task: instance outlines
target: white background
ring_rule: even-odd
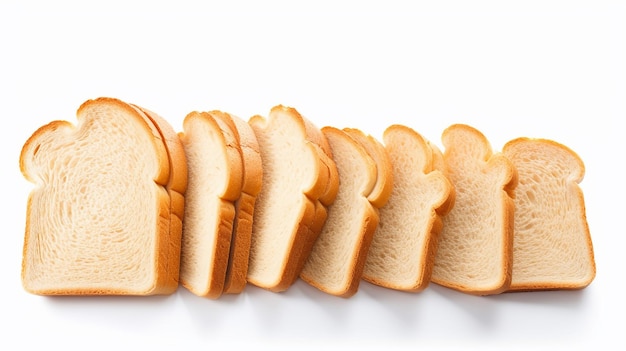
[[[626,266],[624,216],[626,81],[626,4],[615,1],[523,1],[515,5],[495,1],[408,3],[395,1],[335,2],[227,2],[149,1],[67,2],[0,2],[0,110],[2,114],[1,183],[4,187],[3,240],[0,250],[2,288],[0,349],[103,349],[171,347],[178,349],[249,345],[256,349],[331,346],[371,346],[422,350],[461,347],[468,349],[560,349],[626,349],[626,312],[623,293]],[[20,271],[27,194],[32,186],[20,174],[18,163],[21,145],[41,125],[55,119],[75,120],[75,111],[83,101],[101,96],[115,97],[155,110],[180,131],[184,115],[194,110],[221,109],[244,118],[267,113],[274,104],[292,105],[318,126],[356,127],[379,138],[390,123],[406,124],[439,145],[442,130],[457,121],[479,128],[498,151],[507,140],[520,136],[544,137],[558,141],[577,151],[587,166],[582,184],[597,263],[597,278],[583,291],[519,293],[487,297],[470,296],[433,285],[420,294],[399,293],[363,283],[354,298],[342,299],[326,295],[300,281],[285,293],[276,294],[249,286],[243,294],[212,300],[196,297],[184,289],[165,297],[41,297],[28,294],[21,288]]]

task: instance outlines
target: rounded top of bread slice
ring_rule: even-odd
[[[391,195],[393,187],[393,178],[392,165],[386,152],[384,146],[381,142],[371,135],[366,134],[358,128],[344,128],[343,130],[364,148],[367,153],[375,162],[377,172],[376,183],[373,189],[369,192],[368,199],[375,207],[379,208],[385,205]]]

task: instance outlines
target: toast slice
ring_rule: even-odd
[[[511,280],[514,208],[513,197],[517,179],[517,173],[513,164],[502,153],[493,153],[490,143],[480,131],[468,125],[454,124],[443,131],[442,140],[445,147],[444,158],[447,169],[447,175],[455,187],[456,195],[455,205],[443,219],[443,229],[441,233],[432,276],[432,282],[469,294],[484,295],[501,293],[509,288]]]
[[[164,119],[155,123],[140,109],[117,99],[100,98],[84,102],[77,111],[78,124],[74,125],[67,121],[54,121],[38,129],[24,144],[20,157],[20,167],[23,175],[36,185],[28,199],[22,270],[23,287],[31,293],[45,295],[145,295],[174,293],[178,285],[179,236],[170,234],[170,228],[177,224],[170,218],[183,208],[181,195],[173,206],[167,189],[183,195],[186,185],[178,176],[185,164],[184,158],[179,158],[173,146],[170,151],[159,129],[167,130]]]
[[[248,272],[248,282],[259,287],[276,292],[287,290],[298,277],[326,219],[327,213],[326,208],[335,200],[339,183],[337,171],[329,144],[322,131],[292,108],[280,105],[272,108],[267,119],[258,115],[253,117],[248,121],[255,133],[261,154],[263,173],[263,185],[255,204]]]
[[[252,228],[252,223],[255,203],[262,186],[262,162],[258,143],[251,127],[246,121],[234,115],[225,113],[215,113],[214,117],[220,119],[230,126],[239,144],[243,163],[242,176],[242,191],[240,196],[235,202],[235,215],[229,255],[223,292],[229,294],[236,294],[242,292],[247,282],[247,274]]]
[[[524,138],[510,140],[503,148],[503,152],[514,164],[518,172],[519,184],[516,188],[512,280],[509,291],[522,291],[568,289],[580,289],[589,285],[595,277],[596,270],[592,243],[586,217],[583,193],[578,184],[582,181],[585,170],[583,162],[577,154],[567,147],[552,140]]]
[[[354,129],[349,133],[329,126],[321,128],[330,145],[338,171],[340,186],[334,203],[328,207],[328,217],[299,276],[309,284],[329,294],[348,298],[357,292],[367,254],[374,231],[378,223],[378,211],[372,202],[381,205],[389,194],[379,189],[386,189],[389,193],[391,189],[384,184],[390,178],[391,168],[384,168],[388,163],[377,164],[364,147],[351,134],[358,135],[363,138],[367,138],[362,132]],[[367,139],[367,144],[372,141]]]
[[[183,131],[180,135],[188,163],[188,187],[186,195],[186,207],[184,215],[181,254],[180,280],[182,285],[196,295],[214,299],[220,297],[223,291],[228,263],[235,216],[235,201],[240,198],[242,187],[243,164],[237,137],[228,124],[218,117],[223,114],[214,110],[213,112],[192,112],[186,116],[183,122]]]
[[[383,137],[386,151],[392,166],[393,180],[393,189],[386,205],[380,208],[380,221],[375,233],[364,268],[363,279],[376,285],[392,289],[411,292],[423,291],[429,285],[441,224],[441,217],[451,208],[454,201],[454,188],[442,172],[434,168],[433,150],[428,141],[411,128],[401,125],[392,125],[385,130]]]

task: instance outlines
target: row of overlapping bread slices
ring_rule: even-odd
[[[25,177],[41,184],[30,194],[21,279],[27,291],[39,294],[169,294],[180,284],[196,295],[215,299],[226,293],[241,293],[248,283],[275,292],[286,291],[298,278],[327,293],[348,298],[357,292],[361,280],[386,288],[414,292],[422,291],[432,282],[470,294],[487,295],[502,292],[584,288],[595,278],[595,265],[582,192],[578,185],[584,174],[584,164],[572,150],[554,141],[521,137],[509,142],[496,153],[483,133],[466,124],[453,124],[442,132],[443,151],[407,125],[389,125],[380,140],[355,128],[318,127],[293,108],[278,105],[266,117],[254,116],[247,121],[223,111],[193,112],[185,117],[181,132],[176,133],[168,122],[149,110],[115,99],[101,98],[85,102],[78,110],[79,127],[54,122],[37,130],[23,147],[20,164]],[[147,173],[151,186],[143,190],[156,196],[136,195]],[[142,159],[156,159],[158,176],[150,175],[151,163]],[[67,166],[75,176],[68,181]],[[94,212],[107,214],[94,220]]]

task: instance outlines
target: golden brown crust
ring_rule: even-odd
[[[393,178],[392,165],[381,142],[370,135],[367,135],[360,130],[355,128],[345,128],[344,131],[358,142],[366,151],[375,162],[377,171],[377,184],[367,198],[375,207],[379,208],[385,205],[391,195],[393,187]]]
[[[182,231],[182,223],[184,215],[184,196],[187,186],[187,164],[183,146],[176,132],[167,121],[156,113],[136,105],[132,105],[147,116],[159,132],[167,150],[170,167],[170,176],[166,189],[170,198],[170,217],[168,245],[168,252],[166,256],[166,270],[168,273],[167,281],[163,284],[163,289],[160,289],[161,293],[166,294],[172,293],[178,288],[179,282],[180,258]]]
[[[261,189],[263,172],[259,146],[255,135],[250,126],[239,117],[226,113],[219,112],[213,116],[222,119],[232,130],[238,141],[243,163],[242,197],[235,201],[235,217],[230,247],[230,251],[223,293],[234,294],[242,292],[247,282],[247,273],[251,239],[253,214],[256,197]]]
[[[326,206],[334,202],[339,186],[337,169],[332,157],[332,152],[327,140],[319,128],[314,125],[311,121],[304,117],[294,108],[281,105],[277,105],[271,109],[270,114],[282,112],[288,114],[293,118],[297,120],[299,125],[303,128],[307,144],[316,155],[319,161],[318,170],[319,175],[313,185],[305,191],[306,195],[313,199],[318,199]]]
[[[217,299],[223,293],[230,253],[234,222],[236,213],[235,206],[235,201],[240,198],[243,181],[243,163],[236,131],[231,128],[224,113],[219,111],[201,112],[193,111],[186,116],[183,122],[184,131],[191,131],[191,123],[195,120],[210,125],[212,129],[220,132],[218,136],[223,146],[224,157],[229,166],[223,171],[227,173],[226,182],[218,192],[217,205],[219,209],[217,214],[219,223],[215,233],[214,242],[212,246],[213,255],[205,288],[201,289],[188,279],[185,274],[181,274],[181,284],[196,295],[213,299]],[[187,142],[187,134],[184,132],[179,134],[184,146]],[[193,271],[193,267],[181,266],[181,272]],[[183,243],[187,234],[183,230]],[[182,259],[180,264],[184,265],[187,261]],[[181,256],[185,255],[184,244]],[[206,150],[206,152],[217,152],[217,150]],[[197,202],[196,206],[204,206]]]

